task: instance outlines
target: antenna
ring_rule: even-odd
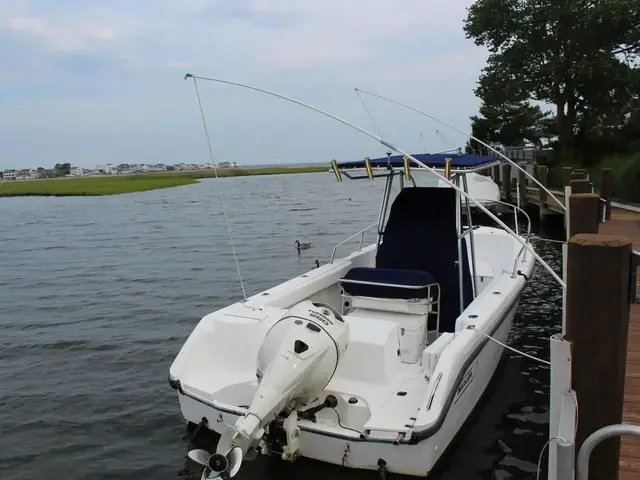
[[[452,148],[451,149],[451,144],[450,144],[442,133],[437,129],[436,130],[436,136],[439,136],[445,145],[449,150],[446,151],[451,151],[456,149]]]
[[[390,98],[364,90],[356,88],[359,91],[406,108],[423,115],[436,121],[450,127],[484,146],[514,166],[532,180],[559,204],[562,209],[566,212],[566,206],[559,201],[556,196],[538,181],[535,177],[531,175],[524,169],[500,152],[486,143],[470,134],[458,128],[453,125],[438,118],[430,114]]]
[[[359,99],[363,108],[369,117],[379,137],[383,137],[382,136],[381,132],[374,120],[360,94],[358,90],[359,89],[355,89],[355,92]]]
[[[232,249],[234,259],[244,299],[247,300],[246,292],[239,264],[231,228],[226,210],[222,193],[219,186],[219,178],[217,172],[217,167],[214,161],[214,157],[210,138],[203,109],[198,87],[196,77],[192,76],[193,80],[204,130],[208,146],[209,154],[211,163],[214,170],[216,190],[220,199],[221,204],[229,239]],[[189,76],[188,74],[185,78],[186,80]]]
[[[491,218],[506,231],[510,233],[522,247],[533,255],[551,275],[563,289],[565,284],[556,273],[537,253],[530,245],[514,232],[495,215],[475,199],[434,169],[428,166],[410,154],[371,132],[340,117],[314,106],[294,98],[255,86],[211,77],[198,76],[187,73],[184,78],[195,78],[239,87],[259,92],[285,100],[307,108],[346,125],[375,140],[393,151],[405,156],[418,166],[430,172],[434,175],[470,201]]]

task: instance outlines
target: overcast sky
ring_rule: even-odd
[[[207,163],[209,158],[192,81],[182,80],[186,72],[250,83],[302,99],[351,120],[368,129],[376,131],[354,91],[355,85],[413,105],[466,129],[479,104],[472,91],[487,54],[464,37],[462,23],[471,0],[25,0],[0,1],[0,168],[48,167],[60,161],[87,168],[102,163]],[[313,162],[356,159],[384,154],[385,148],[360,134],[298,106],[242,89],[203,82],[199,84],[212,139],[215,161],[233,160],[243,164]],[[408,151],[433,152],[466,143],[461,134],[411,112],[371,97],[363,97],[383,136]],[[439,129],[446,142],[435,133]]]

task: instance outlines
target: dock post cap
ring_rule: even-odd
[[[578,234],[569,238],[568,243],[588,247],[594,246],[609,247],[620,247],[632,244],[633,240],[629,237],[617,235],[589,234]]]

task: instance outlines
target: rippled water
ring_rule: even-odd
[[[199,478],[200,469],[185,461],[188,443],[175,392],[167,386],[168,367],[201,316],[241,298],[242,294],[214,181],[207,180],[196,185],[113,197],[5,198],[0,201],[0,457],[0,477],[4,480],[42,478],[75,480],[82,479]],[[297,275],[329,259],[334,244],[377,220],[382,182],[335,182],[329,173],[281,176],[228,178],[219,180],[248,296]],[[534,479],[539,452],[547,437],[548,369],[508,352],[482,404],[444,460],[436,479]],[[548,337],[559,329],[561,299],[549,276],[538,267],[533,283],[539,297],[527,288],[511,336],[511,345],[548,359]],[[349,471],[304,460],[289,465],[262,458],[244,468],[237,478],[377,478],[377,473]],[[560,271],[558,245],[538,242],[539,253]],[[314,246],[298,255],[293,245],[296,239]],[[349,244],[337,254],[348,254]]]

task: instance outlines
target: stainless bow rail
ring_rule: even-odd
[[[363,229],[342,241],[334,246],[332,254],[331,259],[329,263],[333,263],[335,258],[338,247],[344,244],[350,240],[360,235],[360,241],[358,251],[362,250],[362,246],[364,239],[364,235],[366,231],[378,225],[378,220],[375,223]]]

